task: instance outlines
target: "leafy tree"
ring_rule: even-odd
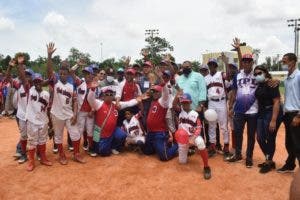
[[[70,53],[68,57],[68,61],[69,61],[71,66],[75,65],[77,61],[77,60],[82,59],[84,60],[86,64],[91,64],[91,60],[90,57],[91,57],[89,53],[85,53],[81,52],[77,49],[73,47],[70,49]]]

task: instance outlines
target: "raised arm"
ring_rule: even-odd
[[[47,46],[47,56],[48,54],[47,61],[47,73],[49,80],[53,75],[54,71],[53,69],[52,54],[56,51],[55,44],[52,42],[51,42],[45,46]]]
[[[238,56],[239,64],[239,68],[240,70],[243,69],[242,62],[242,55],[240,47],[240,40],[239,38],[235,38],[234,37],[232,46],[236,49]]]
[[[12,68],[16,66],[16,61],[14,58],[10,60],[9,65],[7,69],[5,79],[7,80],[11,80],[11,72]]]
[[[104,101],[102,101],[98,99],[97,100],[95,94],[95,90],[98,86],[98,83],[94,82],[92,82],[91,85],[87,98],[88,102],[92,108],[92,109],[96,111],[102,106],[103,102]]]
[[[17,57],[18,69],[18,73],[19,79],[20,79],[22,84],[25,85],[29,84],[28,83],[25,77],[25,67],[24,63],[25,61],[25,56],[22,54]]]

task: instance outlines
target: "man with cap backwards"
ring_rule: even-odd
[[[229,162],[236,162],[242,160],[242,156],[241,152],[242,148],[243,134],[245,124],[247,121],[247,138],[246,167],[249,168],[253,166],[253,159],[252,161],[254,147],[255,143],[255,136],[257,124],[258,103],[255,97],[255,93],[257,85],[253,71],[253,63],[254,65],[252,54],[245,54],[242,56],[241,63],[243,68],[236,76],[233,81],[233,90],[234,96],[233,100],[235,103],[234,108],[229,115],[233,115],[233,119],[235,135],[236,146],[235,153],[229,160]],[[232,101],[229,105],[233,105]]]
[[[93,82],[87,98],[90,105],[95,111],[95,123],[93,135],[94,145],[95,152],[102,156],[108,156],[112,153],[114,154],[118,154],[124,144],[126,138],[126,134],[121,128],[117,127],[118,110],[123,109],[127,107],[131,107],[138,104],[141,100],[141,98],[133,99],[124,102],[120,101],[118,107],[114,101],[115,91],[112,86],[108,86],[101,88],[101,92],[104,100],[97,99],[95,96],[95,90],[98,86],[99,83]]]
[[[69,70],[68,66],[62,65],[59,71],[59,80],[55,75],[52,64],[52,55],[55,51],[54,43],[49,43],[47,46],[48,57],[47,64],[47,71],[50,83],[54,90],[53,93],[53,102],[51,110],[51,116],[54,130],[55,134],[54,139],[58,147],[59,156],[59,160],[60,164],[65,165],[67,164],[67,160],[63,148],[63,135],[64,127],[66,127],[70,135],[72,142],[74,148],[73,155],[74,160],[80,163],[85,163],[85,161],[81,155],[79,151],[80,139],[80,134],[78,130],[77,123],[77,109],[78,111],[76,91],[73,85],[67,82],[67,78],[69,74]]]
[[[230,154],[229,151],[229,137],[228,128],[227,111],[226,90],[224,81],[226,77],[225,73],[217,71],[218,64],[216,59],[209,59],[207,64],[210,72],[205,78],[207,89],[208,105],[208,109],[212,109],[216,111],[218,115],[217,122],[209,122],[209,127],[208,129],[210,145],[209,150],[211,155],[216,154],[216,128],[218,122],[220,129],[223,134],[224,147],[223,149],[224,159],[229,159]]]
[[[150,88],[150,92],[152,100],[150,108],[148,113],[147,120],[147,133],[145,145],[143,149],[144,154],[149,155],[156,153],[161,161],[167,161],[175,157],[177,153],[178,145],[174,144],[170,147],[167,146],[168,141],[169,137],[168,129],[166,121],[166,117],[167,111],[169,106],[170,96],[168,88],[164,82],[165,86],[155,85]]]
[[[29,95],[29,90],[31,86],[32,82],[32,75],[35,73],[30,69],[25,69],[25,56],[22,54],[17,54],[16,56],[16,60],[12,61],[9,66],[7,72],[7,77],[10,77],[10,70],[17,64],[18,71],[20,83],[19,81],[13,81],[13,85],[16,89],[17,101],[17,111],[16,118],[17,116],[19,122],[18,124],[20,133],[21,155],[21,156],[18,161],[21,164],[27,161],[26,149],[27,145],[27,136],[26,113],[26,109],[28,101]],[[24,76],[24,72],[25,70],[25,74]]]
[[[50,96],[48,91],[44,91],[42,87],[43,79],[41,74],[35,73],[33,76],[33,85],[29,91],[28,103],[26,109],[26,115],[25,115],[27,122],[28,146],[29,147],[28,152],[28,158],[29,160],[27,170],[32,171],[35,167],[35,162],[34,155],[35,157],[36,147],[40,157],[40,163],[47,166],[51,166],[52,164],[46,157],[46,145],[48,129],[48,121],[47,109],[49,102],[49,96]],[[21,74],[21,77],[25,75],[26,74]]]
[[[179,91],[174,99],[173,104],[173,108],[180,112],[179,117],[179,124],[178,129],[175,134],[176,141],[178,142],[179,148],[179,163],[186,164],[187,160],[188,149],[190,145],[196,146],[203,161],[204,165],[204,179],[211,179],[211,170],[208,164],[208,155],[205,143],[203,139],[200,134],[201,130],[201,122],[198,116],[197,112],[191,109],[191,104],[192,102],[191,95],[187,93],[182,94],[182,91]]]
[[[86,129],[89,148],[89,152],[90,156],[94,157],[97,155],[96,154],[93,150],[93,140],[94,118],[94,113],[92,109],[87,100],[87,96],[88,94],[89,88],[93,80],[93,70],[91,66],[87,66],[89,67],[85,67],[82,71],[84,77],[84,81],[75,75],[75,70],[72,70],[71,73],[73,77],[75,84],[77,88],[77,103],[78,107],[77,122],[78,129],[81,136],[84,134],[84,129],[85,131]]]

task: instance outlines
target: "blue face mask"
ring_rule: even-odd
[[[288,66],[289,65],[285,64],[283,65],[282,66],[282,70],[284,71],[288,71]]]
[[[265,81],[265,77],[264,74],[260,74],[262,75],[257,75],[255,78],[257,83],[263,83]]]

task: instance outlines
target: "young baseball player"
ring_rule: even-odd
[[[187,163],[187,158],[188,150],[190,145],[197,147],[202,158],[204,165],[204,179],[211,179],[211,170],[208,164],[208,155],[205,143],[203,139],[200,134],[201,130],[201,122],[196,111],[192,110],[191,107],[192,100],[190,94],[184,93],[182,96],[180,91],[176,96],[173,102],[173,107],[177,110],[181,110],[179,117],[179,124],[178,129],[175,134],[175,137],[178,143],[179,147],[179,163],[183,164]]]
[[[99,83],[93,82],[87,98],[90,105],[95,111],[95,123],[93,136],[95,152],[102,156],[108,156],[112,153],[115,154],[119,154],[120,149],[124,144],[126,137],[126,133],[122,129],[117,127],[118,110],[123,109],[127,107],[131,107],[141,102],[141,98],[133,99],[129,101],[123,102],[119,102],[120,108],[113,102],[115,94],[114,88],[112,86],[108,86],[101,88],[101,92],[104,100],[96,99],[95,90],[98,86]]]
[[[124,110],[125,112],[125,120],[123,121],[123,125],[125,132],[126,130],[127,135],[126,139],[126,143],[129,145],[133,144],[133,145],[137,144],[140,148],[144,145],[145,141],[144,131],[142,129],[139,119],[141,117],[140,113],[133,115],[133,113],[130,108]]]
[[[87,134],[88,141],[89,147],[89,152],[90,156],[94,157],[97,155],[96,154],[93,150],[93,140],[94,118],[94,113],[92,109],[87,100],[87,96],[91,82],[93,81],[93,71],[92,67],[85,67],[82,71],[84,77],[84,81],[75,75],[74,70],[72,70],[72,74],[75,81],[75,83],[77,87],[77,92],[78,110],[77,127],[78,125],[79,132],[82,136],[84,134],[84,130],[86,130]]]
[[[48,123],[47,108],[49,101],[49,92],[43,91],[42,86],[43,80],[41,75],[36,72],[33,76],[33,84],[35,85],[30,88],[29,93],[28,103],[26,109],[26,113],[25,117],[27,121],[28,148],[28,158],[29,160],[27,170],[32,171],[35,167],[35,162],[34,158],[36,150],[36,147],[39,153],[40,159],[40,163],[47,166],[51,166],[52,164],[46,157],[46,144],[48,129]]]
[[[59,162],[63,165],[67,165],[67,160],[63,148],[63,135],[64,127],[66,127],[70,135],[72,142],[74,148],[73,155],[74,160],[80,163],[85,163],[85,161],[81,155],[79,151],[80,139],[80,134],[76,123],[77,121],[77,110],[78,110],[76,93],[73,85],[67,82],[67,78],[69,74],[69,69],[65,62],[61,66],[59,70],[59,81],[57,78],[53,70],[52,61],[51,57],[55,50],[54,43],[48,43],[47,48],[48,55],[47,68],[48,76],[52,86],[54,89],[53,98],[53,102],[51,110],[51,116],[55,134],[54,139],[58,147],[59,155]]]
[[[166,116],[169,105],[170,96],[168,88],[165,84],[163,87],[159,85],[153,85],[150,89],[152,100],[150,108],[148,113],[147,120],[147,133],[145,145],[143,149],[144,154],[149,155],[156,153],[161,161],[167,161],[171,159],[176,156],[178,147],[176,143],[169,147],[167,145],[170,136],[172,137],[169,133],[166,121]]]
[[[227,113],[227,105],[225,87],[224,83],[225,79],[225,74],[221,72],[217,72],[218,63],[216,59],[210,59],[207,64],[209,68],[210,72],[205,78],[207,88],[208,104],[208,108],[216,111],[218,115],[217,122],[209,122],[209,129],[208,129],[210,144],[209,150],[211,155],[215,154],[216,150],[216,128],[218,122],[220,129],[223,134],[224,147],[223,150],[224,160],[228,159],[230,155],[229,148],[229,139]]]

